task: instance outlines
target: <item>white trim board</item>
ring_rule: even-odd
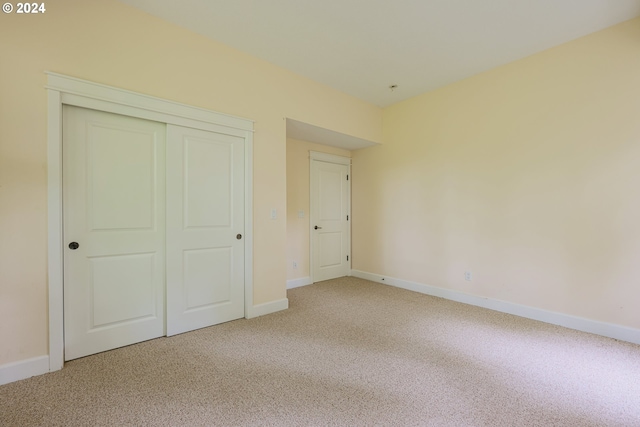
[[[262,312],[253,306],[253,168],[253,122],[249,120],[112,87],[54,73],[47,72],[48,110],[48,230],[49,342],[48,371],[61,370],[64,362],[63,315],[63,267],[62,190],[62,108],[63,104],[103,111],[139,118],[237,136],[245,139],[245,302],[245,318],[255,317],[254,312]]]
[[[89,98],[95,101],[103,101],[123,107],[131,107],[162,114],[167,114],[176,118],[201,121],[205,123],[216,124],[237,129],[253,132],[253,120],[238,117],[172,101],[118,88],[46,71],[47,79],[46,89],[52,90],[70,95],[76,95]]]
[[[245,317],[248,319],[270,314],[280,311],[288,309],[288,298],[282,299],[266,303],[251,306],[250,310],[246,313]]]
[[[287,280],[287,289],[292,289],[309,285],[313,284],[313,279],[309,276],[305,277],[295,279]]]
[[[313,151],[309,151],[309,156],[311,160],[321,161],[330,163],[341,164],[351,166],[351,158],[342,156],[334,155],[326,153],[319,152]]]
[[[35,376],[44,374],[49,372],[49,356],[41,356],[6,364],[0,366],[0,386],[6,384]]]
[[[352,270],[352,276],[391,286],[476,306],[556,325],[584,332],[590,333],[636,344],[640,344],[640,330],[615,324],[607,323],[565,314],[494,299],[472,295],[457,291],[404,280],[356,270]]]

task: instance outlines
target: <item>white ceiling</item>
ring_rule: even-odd
[[[171,22],[379,106],[383,107],[527,56],[640,15],[640,0],[179,0],[120,0],[126,3]],[[387,87],[396,83],[399,87],[393,92]]]

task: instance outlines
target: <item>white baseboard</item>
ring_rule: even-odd
[[[291,289],[295,288],[309,285],[313,284],[313,281],[311,277],[307,276],[308,277],[304,277],[296,279],[287,280],[287,289]]]
[[[0,367],[0,385],[6,384],[35,376],[44,374],[49,372],[49,355],[45,356],[41,356],[24,360],[2,365]]]
[[[637,344],[640,344],[640,330],[624,326],[592,320],[570,315],[522,305],[468,294],[458,291],[436,287],[419,283],[356,270],[352,270],[352,276],[400,288],[446,299],[489,309],[561,326],[576,330],[595,334]]]
[[[257,305],[252,306],[247,314],[246,318],[248,319],[257,317],[269,314],[288,309],[288,298],[283,299],[274,301]]]

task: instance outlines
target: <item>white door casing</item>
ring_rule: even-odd
[[[244,140],[244,248],[245,253],[244,272],[244,315],[248,318],[287,308],[288,304],[286,299],[272,303],[267,307],[253,305],[253,240],[252,177],[253,121],[141,94],[47,71],[48,121],[47,129],[48,151],[47,171],[48,177],[48,271],[49,345],[49,371],[62,369],[65,356],[64,341],[64,264],[63,260],[68,243],[64,241],[63,228],[63,110],[63,106],[75,106],[159,122],[237,136]]]
[[[172,335],[244,317],[244,140],[239,137],[171,125],[167,126],[167,335]]]
[[[64,159],[63,191],[64,203],[64,248],[65,359],[70,360],[164,335],[165,160],[165,124],[75,107],[65,106],[63,115],[64,125],[63,147]]]
[[[350,271],[350,183],[349,179],[350,167],[350,159],[343,157],[311,152],[310,183],[311,269],[313,282],[316,282],[349,275]]]

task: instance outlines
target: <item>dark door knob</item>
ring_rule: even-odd
[[[79,244],[76,242],[72,242],[69,244],[69,248],[73,250],[75,250],[79,248]]]
[[[236,238],[239,240],[243,237],[242,236],[241,234],[237,234]]]
[[[316,225],[315,227],[314,225],[314,229],[319,230],[317,229],[322,229],[322,227],[320,227]]]

